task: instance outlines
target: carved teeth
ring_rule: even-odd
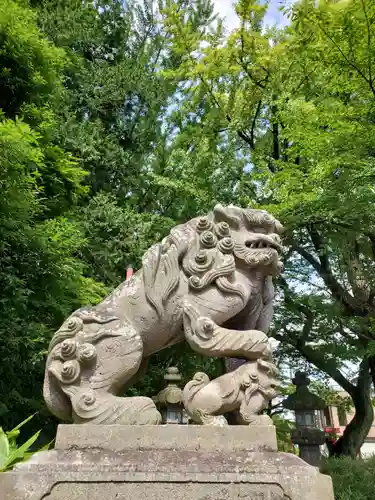
[[[267,241],[261,241],[257,242],[247,243],[248,248],[255,249],[264,249],[264,248],[268,249],[272,249],[279,250],[279,246],[276,242],[274,243]]]

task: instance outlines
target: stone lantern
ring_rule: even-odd
[[[283,407],[287,409],[295,412],[296,428],[292,432],[292,440],[294,444],[298,445],[300,452],[300,457],[309,464],[315,466],[319,466],[321,457],[320,448],[325,442],[325,432],[319,428],[318,410],[324,410],[327,406],[325,402],[318,396],[310,392],[308,387],[310,381],[305,372],[297,371],[292,382],[296,387],[295,393],[289,395],[283,403]]]
[[[177,367],[169,367],[163,379],[169,384],[161,391],[153,399],[162,416],[162,424],[182,424],[187,423],[187,417],[183,405],[182,390],[178,385],[182,378]]]

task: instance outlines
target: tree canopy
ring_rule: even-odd
[[[229,33],[210,0],[144,2],[55,0],[24,1],[0,0],[0,181],[1,185],[0,214],[0,348],[3,360],[0,386],[2,418],[13,424],[42,406],[40,393],[45,350],[53,331],[72,310],[84,303],[95,303],[124,278],[127,265],[138,269],[143,252],[174,225],[211,209],[217,202],[264,208],[279,218],[285,227],[285,269],[277,284],[277,306],[271,334],[280,342],[277,353],[280,362],[307,363],[317,373],[335,380],[351,397],[357,413],[334,451],[354,456],[373,421],[370,384],[375,388],[375,267],[374,190],[375,7],[370,0],[301,0],[284,9],[290,24],[282,29],[264,26],[267,3],[256,0],[238,0],[235,6],[239,25]],[[166,365],[177,362],[188,378],[199,366],[215,375],[223,366],[193,355],[180,345],[155,357],[147,379],[133,390],[149,394],[159,389]]]

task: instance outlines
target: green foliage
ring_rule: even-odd
[[[9,362],[0,365],[1,414],[7,425],[15,425],[14,416],[40,410],[34,424],[47,419],[40,396],[46,351],[51,334],[72,311],[83,304],[96,303],[111,289],[124,279],[127,265],[139,268],[142,254],[150,245],[164,236],[174,224],[210,207],[212,184],[226,170],[217,171],[208,187],[202,174],[200,188],[190,188],[185,199],[178,178],[183,171],[185,181],[193,184],[194,178],[188,169],[180,168],[178,154],[169,152],[169,130],[165,121],[165,111],[176,88],[176,82],[166,80],[159,69],[177,67],[182,59],[171,50],[169,34],[158,20],[165,6],[160,1],[158,13],[151,1],[124,4],[120,1],[80,2],[76,0],[15,2],[3,0],[0,18],[2,77],[0,81],[3,111],[0,127],[0,177],[2,197],[0,201],[0,279],[2,286],[0,301],[0,355]],[[192,356],[185,347],[178,346],[154,358],[161,370],[152,370],[144,382],[143,392],[152,393],[163,383],[161,371],[172,363],[177,363],[189,375],[203,365],[210,374],[221,368],[213,362]],[[223,150],[214,154],[204,144],[193,158],[201,160],[201,166],[213,172],[212,164],[228,158]],[[203,1],[193,2],[196,10],[190,18],[196,28],[203,27],[213,12]],[[229,201],[233,180],[224,194]]]
[[[335,500],[372,500],[373,495],[375,464],[375,457],[364,460],[359,459],[355,460],[347,458],[331,459],[324,461],[322,468],[322,472],[328,474],[332,477],[335,496]]]
[[[65,55],[63,51],[52,44],[42,37],[36,25],[36,16],[34,12],[13,0],[0,0],[0,107],[7,116],[13,118],[19,113],[24,102],[31,102],[36,105],[41,105],[61,86],[62,76],[61,71],[65,64]]]
[[[42,201],[38,170],[46,167],[37,134],[21,121],[4,120],[0,125],[0,182],[2,196],[0,202],[0,280],[2,284],[0,300],[0,351],[2,359],[11,360],[0,365],[0,390],[3,404],[9,409],[10,425],[14,425],[15,416],[25,414],[27,410],[39,410],[40,388],[42,381],[44,360],[43,355],[51,335],[72,309],[88,302],[95,303],[104,294],[104,287],[83,276],[84,264],[75,256],[86,243],[76,223],[64,217],[48,219]]]
[[[285,272],[278,284],[278,306],[272,335],[282,342],[278,354],[296,362],[303,358],[331,377],[363,406],[356,414],[367,415],[360,437],[366,436],[373,411],[365,394],[369,391],[369,367],[375,384],[375,361],[372,356],[374,303],[374,198],[374,139],[373,103],[374,93],[373,60],[375,33],[375,13],[373,1],[355,0],[348,2],[304,0],[293,4],[289,10],[291,25],[282,30],[263,28],[267,6],[256,0],[241,0],[235,3],[240,26],[226,36],[220,23],[197,32],[187,20],[192,8],[191,4],[170,6],[163,21],[172,41],[172,52],[184,55],[182,65],[165,71],[165,77],[179,81],[178,109],[169,116],[169,128],[175,132],[174,149],[185,143],[190,146],[180,152],[179,163],[188,166],[191,152],[204,136],[210,151],[226,150],[228,164],[238,158],[246,164],[231,187],[233,202],[267,209],[276,215],[288,228],[285,239],[288,250],[285,260]],[[345,376],[347,362],[361,367],[351,378]],[[225,192],[220,175],[215,184],[215,200]],[[201,173],[193,167],[190,176],[200,179]]]
[[[10,431],[6,432],[0,427],[0,472],[4,472],[13,468],[16,463],[28,460],[32,454],[38,451],[46,450],[49,448],[50,444],[44,446],[38,450],[33,450],[31,453],[30,449],[39,437],[40,431],[36,433],[21,445],[17,445],[17,439],[20,434],[20,429],[34,417],[34,415],[32,415],[26,419]]]
[[[115,197],[108,194],[101,193],[92,198],[87,205],[76,213],[76,219],[80,221],[80,225],[87,242],[83,251],[82,256],[92,277],[111,286],[117,286],[125,277],[126,269],[130,264],[135,270],[141,266],[141,258],[147,249],[157,241],[161,240],[169,231],[174,224],[174,220],[148,213],[138,213],[127,207],[121,207]]]
[[[1,6],[0,22],[2,67],[3,77],[0,81],[1,97],[13,96],[3,107],[0,118],[0,302],[0,354],[3,361],[0,366],[0,386],[2,419],[8,427],[14,425],[19,416],[40,410],[45,351],[52,333],[72,310],[87,302],[96,303],[104,294],[104,287],[84,275],[84,264],[77,256],[86,242],[76,222],[64,215],[67,208],[71,209],[87,190],[80,185],[85,174],[71,155],[54,142],[56,123],[53,108],[57,94],[62,88],[64,52],[49,43],[36,27],[34,14],[27,8],[11,1],[4,1]],[[42,411],[33,421],[34,426],[44,418]]]
[[[152,243],[164,237],[172,226],[208,210],[218,202],[265,208],[287,225],[285,271],[277,284],[277,307],[272,334],[281,342],[278,355],[300,365],[301,358],[336,380],[357,402],[366,401],[371,373],[375,384],[374,335],[374,248],[374,92],[375,11],[371,0],[296,2],[289,9],[291,25],[283,30],[263,28],[267,6],[258,0],[242,0],[235,2],[240,26],[227,35],[209,0],[143,2],[58,0],[24,1],[0,0],[0,282],[0,358],[12,361],[0,365],[1,414],[13,426],[14,416],[39,410],[45,351],[52,333],[77,306],[96,302],[124,278],[127,265],[139,268],[142,254]],[[148,375],[132,392],[153,395],[162,385],[165,368],[176,363],[187,378],[200,369],[214,376],[222,371],[221,363],[196,356],[182,344],[155,355]],[[321,385],[314,389],[332,403],[335,396]],[[361,367],[352,377],[345,375],[348,362]],[[287,424],[280,420],[280,431],[286,440]]]
[[[39,23],[43,30],[57,46],[64,48],[70,61],[65,70],[65,93],[60,105],[59,139],[65,149],[81,159],[84,169],[90,173],[87,180],[93,195],[103,190],[112,194],[133,207],[148,209],[144,195],[150,184],[147,176],[148,166],[157,143],[163,137],[162,116],[175,87],[160,76],[159,67],[168,63],[168,51],[166,34],[157,20],[156,7],[148,0],[134,4],[121,1],[80,2],[76,0],[44,0],[37,5]]]
[[[320,397],[326,402],[327,406],[333,406],[344,409],[347,412],[353,409],[353,403],[352,399],[348,396],[343,396],[339,394],[337,390],[331,388],[326,382],[320,381],[313,381],[309,387],[311,391],[316,394]]]
[[[296,453],[295,447],[292,442],[291,435],[292,431],[295,426],[294,422],[287,419],[280,415],[277,414],[272,416],[273,421],[275,426],[277,435],[278,451],[283,452],[292,453]]]

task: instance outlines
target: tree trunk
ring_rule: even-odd
[[[375,356],[370,356],[369,359],[370,370],[371,378],[374,392],[375,394]]]
[[[374,413],[370,391],[370,386],[371,380],[369,366],[370,364],[368,359],[362,361],[359,375],[357,385],[354,390],[349,393],[353,401],[355,411],[355,415],[345,429],[344,433],[332,447],[330,451],[330,456],[338,457],[339,456],[349,456],[356,459],[360,451],[361,447],[369,432],[373,423]]]
[[[330,456],[349,456],[353,458],[357,457],[360,451],[362,445],[368,434],[373,422],[373,409],[370,397],[364,398],[360,397],[354,404],[356,413],[351,422],[347,426],[343,434],[336,443],[333,444],[330,454]]]
[[[351,422],[347,425],[343,434],[332,446],[328,447],[330,456],[348,456],[354,458],[358,455],[359,451],[371,428],[374,417],[374,411],[371,398],[370,388],[372,380],[370,372],[370,358],[365,358],[361,361],[356,385],[346,379],[341,372],[326,362],[324,358],[317,354],[309,347],[300,342],[296,347],[305,359],[327,374],[341,386],[351,396],[355,410],[355,414]]]

